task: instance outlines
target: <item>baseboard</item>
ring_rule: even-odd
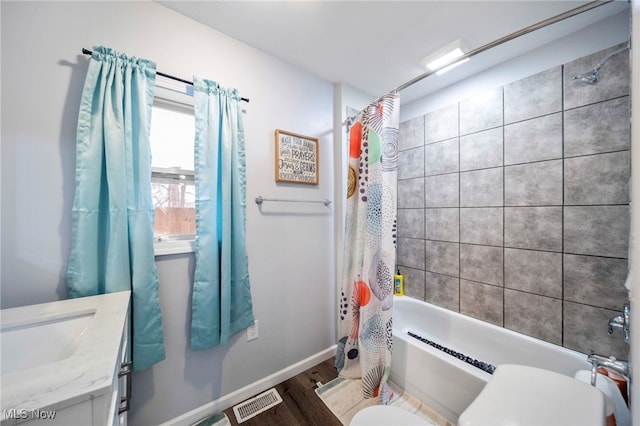
[[[225,395],[218,399],[203,405],[182,415],[161,424],[160,426],[189,426],[206,417],[225,410],[292,377],[334,356],[338,345],[334,345],[303,360],[233,392]]]

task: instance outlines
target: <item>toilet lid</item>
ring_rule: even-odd
[[[376,405],[365,408],[356,413],[349,426],[396,426],[425,425],[430,424],[415,414],[395,406],[381,405]]]
[[[587,426],[605,426],[605,401],[603,393],[595,387],[571,377],[547,370],[528,366],[503,364],[498,366],[493,375],[473,402],[459,415],[458,426],[498,425],[529,425],[533,426],[544,425]]]

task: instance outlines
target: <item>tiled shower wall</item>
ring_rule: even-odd
[[[603,66],[597,86],[574,81],[573,76],[588,70],[621,45],[519,80],[477,97],[465,100],[401,123],[398,180],[398,231],[397,262],[405,278],[405,294],[502,327],[586,353],[590,350],[627,359],[628,349],[618,328],[612,336],[607,335],[607,320],[620,312],[628,297],[624,285],[628,264],[630,147],[629,64],[627,51],[617,55]]]

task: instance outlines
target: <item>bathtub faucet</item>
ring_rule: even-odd
[[[624,306],[622,315],[618,315],[611,318],[608,323],[608,334],[612,334],[614,330],[614,327],[623,329],[624,338],[625,342],[629,343],[629,336],[630,308],[629,303],[625,303]]]
[[[629,363],[625,360],[619,360],[612,356],[606,357],[592,352],[588,357],[588,362],[592,363],[591,378],[591,385],[596,386],[597,369],[600,367],[624,377],[628,382],[630,379]]]

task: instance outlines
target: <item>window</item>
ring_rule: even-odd
[[[193,106],[156,98],[153,107],[150,136],[152,159],[152,199],[154,207],[154,248],[156,255],[183,253],[193,251],[193,241],[195,237],[195,195],[194,172],[194,146],[195,128]]]

